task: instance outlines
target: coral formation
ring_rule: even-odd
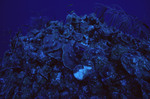
[[[129,19],[123,19],[122,23],[115,22],[116,25],[120,27],[121,30],[109,26],[99,18],[97,18],[94,14],[79,16],[74,13],[67,15],[65,23],[57,21],[50,21],[45,24],[43,28],[37,28],[33,29],[25,36],[18,35],[11,40],[10,49],[6,52],[2,61],[2,65],[0,68],[0,98],[34,99],[32,98],[38,99],[56,98],[54,99],[63,98],[68,98],[79,99],[83,98],[92,99],[115,98],[142,98],[146,99],[150,98],[150,42],[147,38],[143,39],[138,38],[124,32],[125,26],[127,25],[125,20],[130,21]],[[105,8],[103,14],[107,9],[109,8]],[[116,20],[113,17],[112,21]],[[119,19],[126,18],[126,16]],[[112,16],[117,18],[116,15]],[[100,17],[102,18],[102,14]]]

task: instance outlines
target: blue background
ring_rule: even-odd
[[[15,34],[16,30],[17,32],[18,27],[21,27],[22,25],[30,23],[30,21],[31,17],[48,16],[50,20],[60,20],[64,21],[67,14],[73,10],[74,10],[77,15],[80,15],[89,14],[93,12],[95,8],[95,4],[98,3],[103,3],[107,5],[117,4],[118,5],[122,7],[127,13],[127,14],[138,17],[139,19],[150,26],[150,4],[150,0],[1,0],[0,3],[0,48],[0,57],[2,57],[5,51],[9,48],[10,38],[11,37],[9,31],[10,29],[12,34]]]

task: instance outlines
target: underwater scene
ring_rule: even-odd
[[[11,0],[2,0],[0,3],[0,34],[0,99],[150,99],[150,5],[150,1],[146,0],[71,0],[54,0],[56,1],[48,0]]]

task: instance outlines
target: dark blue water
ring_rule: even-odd
[[[110,5],[115,4],[121,6],[127,13],[127,14],[138,17],[138,18],[149,26],[150,26],[150,1],[148,0],[1,0],[0,3],[0,34],[0,57],[2,57],[4,53],[9,47],[10,38],[19,30],[17,29],[23,26],[23,25],[31,23],[31,21],[30,20],[35,17],[41,18],[39,17],[42,16],[48,16],[49,20],[60,20],[64,21],[67,14],[73,11],[78,15],[90,14],[91,13],[94,11],[95,11],[96,3],[103,3],[107,5]],[[23,34],[25,35],[26,33],[24,32]]]

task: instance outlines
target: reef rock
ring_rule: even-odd
[[[9,50],[5,52],[4,56],[0,65],[0,99],[9,99],[13,98],[22,99],[35,99],[39,98],[52,99],[57,99],[61,98],[70,99],[107,99],[121,99],[119,98],[128,99],[132,98],[139,99],[150,99],[150,42],[148,38],[150,31],[146,30],[142,30],[144,34],[148,34],[143,37],[139,38],[142,34],[138,35],[139,34],[134,35],[132,30],[124,30],[126,29],[131,29],[127,27],[128,22],[131,23],[130,20],[119,20],[122,22],[115,21],[111,16],[112,21],[105,23],[102,15],[97,18],[95,14],[79,16],[74,13],[67,15],[65,23],[57,21],[50,21],[46,22],[46,24],[39,28],[35,28],[29,32],[27,36],[16,35],[11,41]],[[103,7],[103,10],[111,11],[115,11],[117,15],[118,14],[117,10],[113,10],[107,7]],[[121,14],[121,19],[123,16],[125,13]],[[112,22],[116,22],[116,25],[112,23]],[[105,14],[105,11],[100,14]],[[124,15],[125,19],[129,16],[125,16]],[[137,31],[136,27],[133,28]],[[137,33],[141,33],[140,31]]]

